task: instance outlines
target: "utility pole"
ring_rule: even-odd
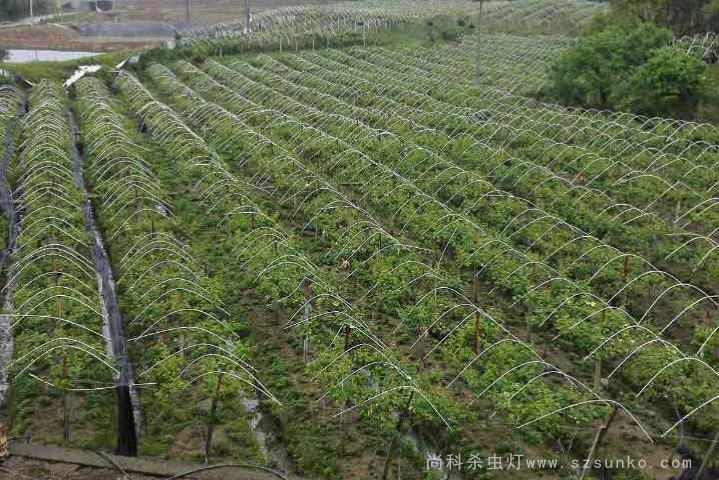
[[[481,41],[481,37],[480,33],[481,27],[482,13],[484,0],[479,0],[480,4],[478,20],[477,31],[477,40],[478,44],[477,46],[476,69],[476,84],[480,85],[481,76],[480,61]]]
[[[251,31],[251,13],[249,4],[249,0],[245,0],[245,17],[246,31],[249,36],[252,32]]]
[[[33,7],[33,0],[29,0],[30,14],[30,26],[32,27],[34,22]]]
[[[186,22],[189,23],[190,21],[190,0],[186,0]]]

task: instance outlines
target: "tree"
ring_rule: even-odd
[[[651,57],[634,71],[627,84],[626,95],[620,106],[642,114],[651,115],[667,114],[673,117],[686,118],[691,118],[701,98],[701,92],[706,80],[706,64],[699,58],[674,49],[668,46],[653,50]]]
[[[596,33],[610,25],[623,24],[633,24],[647,22],[655,23],[671,28],[675,36],[692,35],[703,32],[716,30],[719,25],[719,0],[612,0],[608,11],[597,15],[587,27],[587,33]]]
[[[28,17],[30,13],[28,0],[4,0],[0,2],[0,21],[15,20],[21,18]],[[55,4],[49,0],[33,0],[33,8],[34,14],[39,15],[47,14],[52,12]]]
[[[550,86],[546,92],[551,99],[567,104],[604,109],[613,108],[617,102],[617,86],[627,79],[633,70],[648,59],[652,50],[667,44],[672,36],[670,31],[650,23],[643,23],[632,29],[627,29],[620,26],[611,26],[594,35],[579,39],[576,47],[561,54],[556,62],[549,67]]]

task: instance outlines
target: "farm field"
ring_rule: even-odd
[[[3,303],[0,319],[0,410],[9,438],[30,435],[35,443],[213,463],[242,463],[305,479],[603,478],[601,469],[583,468],[581,459],[633,458],[646,466],[613,468],[612,479],[678,479],[683,470],[714,469],[719,401],[719,129],[709,124],[561,107],[534,99],[547,80],[546,63],[576,41],[563,34],[566,23],[582,24],[601,5],[585,2],[488,2],[479,40],[472,24],[478,4],[433,2],[414,10],[412,2],[286,8],[261,14],[251,36],[240,23],[197,29],[173,52],[150,52],[133,67],[84,77],[65,90],[59,82],[39,81],[29,91],[0,87],[0,128],[5,134],[0,155]],[[386,36],[438,20],[442,9],[461,33],[429,44],[389,42]],[[526,461],[556,461],[556,467],[530,467]]]

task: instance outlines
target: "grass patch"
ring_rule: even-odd
[[[43,79],[47,79],[59,81],[64,81],[68,79],[80,65],[100,65],[104,68],[113,68],[123,60],[137,53],[139,50],[124,50],[126,51],[102,54],[96,56],[60,62],[52,62],[48,61],[42,62],[18,63],[4,62],[0,62],[0,69],[10,72],[11,76],[6,83],[11,83],[14,77],[20,77],[32,83],[35,83]],[[0,83],[2,83],[2,77],[0,77]]]

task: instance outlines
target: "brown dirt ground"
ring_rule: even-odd
[[[30,48],[63,50],[86,51],[109,52],[139,48],[147,46],[160,46],[163,41],[156,39],[147,39],[137,38],[133,39],[123,38],[92,38],[82,37],[74,30],[53,25],[36,25],[32,27],[26,26],[0,29],[0,46],[12,48]]]
[[[160,46],[163,41],[155,38],[123,38],[117,37],[95,38],[82,37],[70,26],[80,22],[123,21],[121,22],[147,21],[184,22],[186,18],[186,0],[117,0],[116,11],[112,13],[101,13],[87,12],[72,17],[62,26],[51,24],[0,28],[0,47],[50,49],[84,51],[111,52],[139,48]],[[244,2],[236,0],[190,0],[190,21],[202,23],[224,23],[243,18],[244,14]],[[251,11],[257,12],[271,9],[317,3],[315,0],[249,0]]]
[[[54,463],[14,456],[4,461],[0,467],[0,479],[6,480],[127,480],[120,472],[114,469],[87,468],[72,464]],[[132,480],[157,480],[158,477],[153,477],[132,473]]]

